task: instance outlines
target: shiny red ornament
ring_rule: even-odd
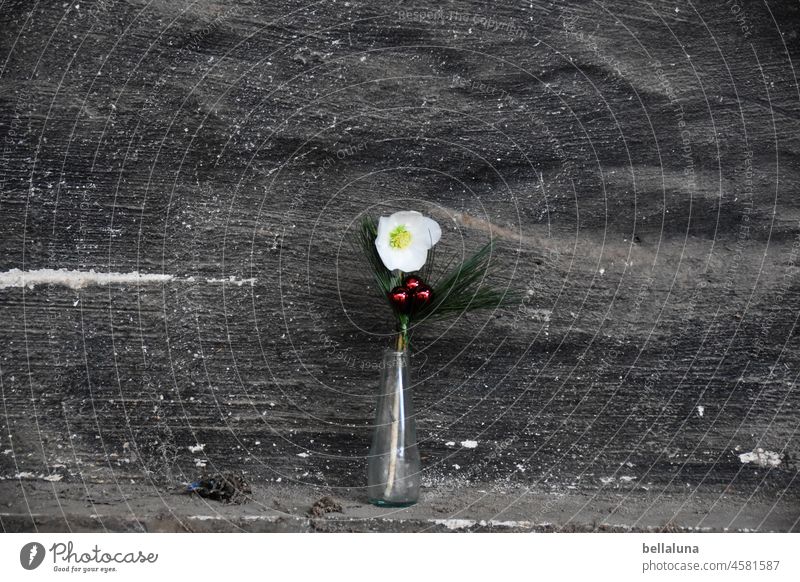
[[[388,297],[395,310],[401,313],[406,313],[410,310],[412,303],[412,296],[407,288],[399,286],[394,288],[388,293]]]
[[[405,278],[403,282],[403,286],[410,291],[415,291],[419,287],[424,284],[423,280],[419,277],[414,275],[410,275]]]
[[[419,309],[430,303],[433,298],[433,290],[428,286],[422,283],[416,287],[412,294],[412,304],[415,309]]]

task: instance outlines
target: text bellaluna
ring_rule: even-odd
[[[643,546],[642,553],[656,553],[675,554],[673,553],[682,554],[680,553],[686,554],[691,553],[695,554],[699,553],[699,547],[695,545],[681,545],[673,543],[668,544],[661,542],[653,545],[649,545],[643,542]]]

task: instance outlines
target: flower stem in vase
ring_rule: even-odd
[[[397,458],[397,443],[399,431],[399,422],[398,418],[399,406],[399,395],[395,394],[392,410],[392,419],[391,442],[390,456],[387,479],[386,488],[384,495],[390,498],[395,478]]]
[[[390,497],[394,485],[397,461],[399,428],[401,421],[399,417],[400,411],[400,400],[401,392],[396,390],[393,395],[393,399],[391,411],[391,422],[390,455],[386,487],[384,495]],[[396,342],[396,347],[398,352],[407,351],[409,342],[408,339],[408,321],[406,316],[401,315],[399,320],[400,322],[400,329],[397,335]]]

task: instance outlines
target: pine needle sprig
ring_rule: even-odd
[[[443,275],[433,284],[434,300],[415,314],[415,319],[434,321],[456,314],[479,310],[494,309],[511,306],[520,300],[519,295],[513,291],[497,289],[491,286],[489,280],[491,273],[490,263],[495,244],[491,241],[473,255],[454,267],[445,269]]]

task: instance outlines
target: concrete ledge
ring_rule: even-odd
[[[755,499],[748,501],[708,489],[693,492],[644,493],[636,490],[607,492],[563,494],[533,493],[520,486],[484,486],[452,491],[424,490],[420,503],[408,508],[388,510],[367,504],[358,489],[335,493],[300,486],[256,487],[246,504],[225,504],[179,493],[175,490],[139,486],[127,487],[122,495],[116,486],[101,484],[26,484],[23,496],[20,483],[5,482],[0,484],[4,500],[13,499],[0,514],[0,522],[5,532],[138,532],[240,532],[631,532],[800,531],[800,505],[796,499]],[[343,510],[315,517],[309,513],[313,502],[328,494],[340,504]],[[25,510],[26,503],[35,510]]]

